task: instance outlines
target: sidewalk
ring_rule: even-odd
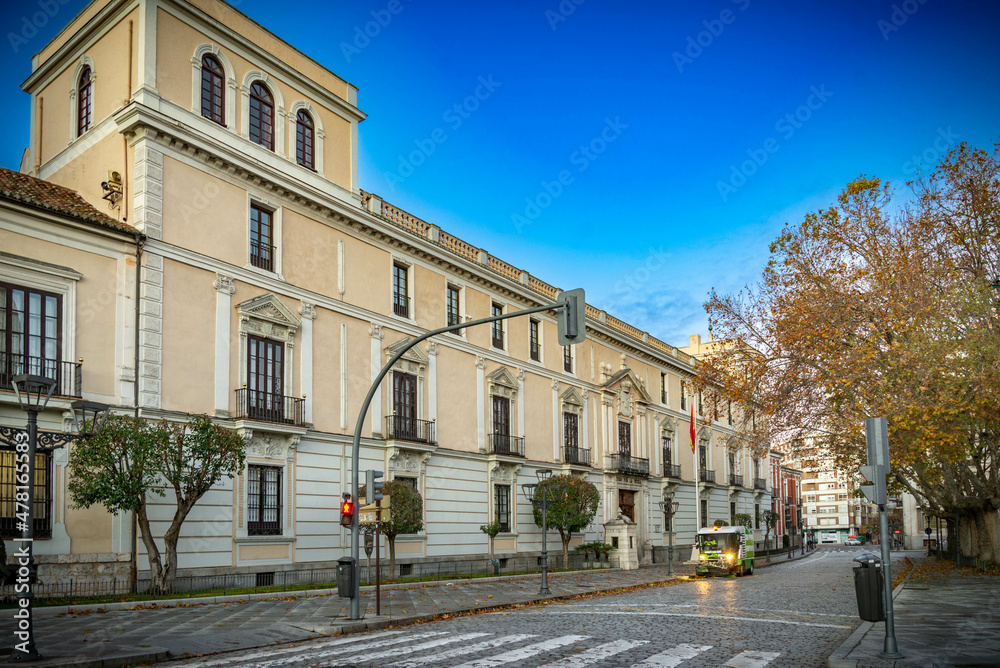
[[[828,668],[932,668],[952,666],[1000,666],[1000,576],[981,575],[972,568],[954,569],[953,562],[940,562],[911,551],[908,555],[915,568],[894,591],[894,624],[898,650],[905,658],[893,660],[880,658],[885,638],[885,624],[864,622],[828,659]]]
[[[507,607],[619,589],[653,585],[693,575],[693,565],[674,562],[674,577],[667,576],[668,565],[657,564],[630,571],[600,569],[549,575],[550,596],[539,595],[540,575],[532,575],[382,586],[380,616],[376,616],[374,587],[361,588],[363,620],[347,620],[349,600],[338,597],[333,590],[294,592],[136,603],[44,608],[36,609],[36,645],[44,660],[31,664],[40,667],[113,668],[195,655],[254,648],[324,636],[397,626],[479,610]],[[5,654],[10,651],[14,629],[13,610],[0,611],[0,635]],[[770,564],[758,562],[757,569],[802,558],[801,554],[789,560],[783,555]]]

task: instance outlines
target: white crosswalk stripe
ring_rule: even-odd
[[[666,651],[649,657],[643,661],[633,666],[632,668],[674,668],[687,659],[693,658],[699,654],[712,648],[712,646],[696,646],[689,644],[681,644]]]
[[[617,654],[648,643],[648,641],[618,640],[603,644],[547,665],[551,668],[580,668]]]
[[[245,663],[261,658],[273,658],[279,655],[289,655],[327,647],[347,645],[364,641],[370,640],[371,636],[358,634],[324,641],[316,641],[293,647],[283,649],[269,648],[265,650],[238,654],[230,658],[214,658],[210,660],[212,668],[224,666],[235,663]],[[387,631],[380,634],[380,637],[400,635],[404,631]]]
[[[365,651],[382,647],[390,646],[430,637],[445,635],[448,632],[428,632],[424,633],[393,637],[385,640],[378,640],[361,645]],[[281,658],[254,664],[254,668],[269,668],[284,665],[302,660],[298,656]],[[310,661],[335,655],[341,656],[345,653],[343,648],[339,647],[318,652],[309,651],[305,655]],[[373,640],[370,636],[363,639]],[[351,651],[357,648],[351,646]],[[379,638],[384,637],[379,634]]]
[[[449,659],[476,653],[536,637],[531,634],[513,634],[466,646],[453,649],[426,657],[414,658],[389,664],[387,665],[397,668],[412,668],[428,664],[436,664]]]
[[[732,658],[723,665],[732,668],[762,668],[775,659],[780,653],[774,652],[752,651],[744,651]]]
[[[455,668],[488,668],[518,661],[526,660],[540,653],[587,639],[587,636],[568,635],[533,644],[495,656],[481,659],[463,664]]]
[[[392,649],[374,653],[364,652],[353,654],[343,654],[338,658],[346,658],[353,661],[363,662],[417,652],[448,644],[482,637],[491,634],[485,633],[466,633],[434,640],[406,647]]]

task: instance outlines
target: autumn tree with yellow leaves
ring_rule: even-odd
[[[882,416],[888,417],[893,484],[914,494],[929,514],[960,521],[963,553],[1000,564],[1000,273],[1000,142],[990,152],[962,144],[950,152],[930,173],[898,190],[876,178],[861,177],[846,186],[833,206],[808,214],[798,226],[787,226],[770,247],[771,256],[759,282],[733,295],[711,294],[705,306],[719,345],[698,366],[698,384],[743,407],[741,431],[756,444],[794,442],[801,437],[830,450],[844,469],[853,470],[865,460],[864,419]]]

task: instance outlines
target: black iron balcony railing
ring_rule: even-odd
[[[699,474],[699,480],[702,482],[715,483],[715,471],[707,469],[700,469]]]
[[[56,385],[52,395],[82,398],[81,387],[82,364],[78,362],[68,362],[9,353],[0,352],[0,389],[13,390],[13,377],[20,374],[28,374],[44,376],[56,380]]]
[[[786,504],[789,505],[794,505],[795,503],[795,498],[792,496],[787,496],[786,499]]]
[[[235,417],[239,419],[249,419],[270,422],[277,422],[299,426],[303,425],[303,399],[298,397],[292,397],[243,387],[237,390],[237,409]]]
[[[739,474],[729,473],[729,486],[734,486],[743,487],[743,475]]]
[[[629,455],[621,453],[608,455],[608,468],[627,475],[645,476],[649,476],[649,459],[633,457]]]
[[[665,464],[663,466],[663,476],[666,477],[681,479],[681,465]]]
[[[507,434],[493,433],[489,435],[489,453],[509,456],[524,457],[524,438],[514,436]]]
[[[668,394],[666,390],[665,389],[661,389],[661,403],[665,405],[669,404],[668,403]]]
[[[767,491],[767,483],[766,479],[760,478],[754,478],[754,490],[760,490]]]
[[[257,240],[252,240],[250,244],[250,261],[252,266],[269,271],[274,271],[274,246]]]
[[[538,343],[529,343],[529,349],[530,359],[534,361],[540,361],[540,347]]]
[[[781,496],[780,491],[776,488],[772,487],[771,489],[771,493],[772,499],[776,500],[780,500]]]
[[[563,455],[566,463],[590,466],[591,464],[591,450],[572,446],[564,446]]]
[[[419,443],[436,444],[436,422],[397,415],[388,415],[386,419],[386,439],[396,439]]]
[[[491,343],[494,348],[503,349],[504,347],[504,332],[498,328],[493,328],[491,336]]]
[[[393,313],[398,316],[409,318],[410,316],[410,312],[409,305],[410,299],[402,295],[393,295]]]

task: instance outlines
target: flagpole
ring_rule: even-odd
[[[694,406],[692,402],[691,408],[690,435],[692,454],[694,475],[695,495],[696,523],[694,532],[696,541],[697,533],[701,526],[700,509],[700,492],[699,488],[700,474],[698,463],[696,448],[696,433],[694,413]]]

